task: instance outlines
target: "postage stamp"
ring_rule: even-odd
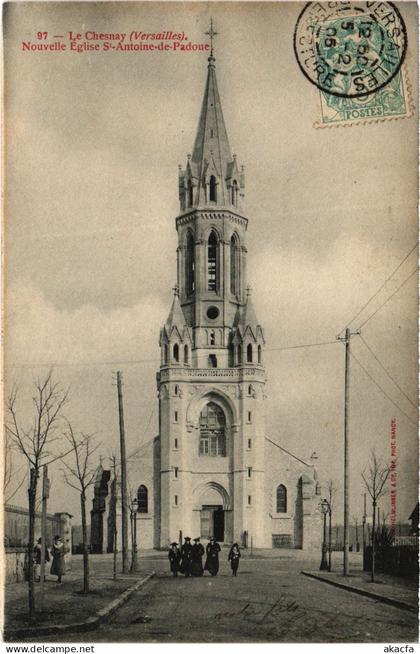
[[[354,125],[392,120],[410,117],[414,114],[414,107],[409,79],[405,66],[403,66],[388,84],[374,93],[355,98],[339,97],[320,90],[320,119],[314,123],[314,128],[319,128]]]
[[[327,3],[311,2],[307,3],[299,15],[295,28],[293,41],[295,54],[299,67],[306,78],[323,92],[341,98],[364,98],[387,86],[397,75],[404,60],[407,46],[406,26],[399,10],[390,2],[366,1],[362,2],[344,1]]]

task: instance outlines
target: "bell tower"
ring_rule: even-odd
[[[204,95],[192,154],[187,156],[185,168],[179,167],[179,190],[180,212],[175,222],[178,236],[177,261],[177,283],[169,316],[160,333],[161,364],[157,379],[159,397],[161,526],[160,531],[160,546],[166,546],[168,541],[177,539],[180,530],[186,535],[204,537],[214,535],[221,541],[243,540],[252,534],[255,546],[264,544],[264,397],[265,375],[263,364],[264,333],[255,313],[247,280],[246,263],[247,256],[246,237],[248,221],[244,211],[245,187],[244,169],[231,152],[217,85],[213,40],[216,33],[211,22],[209,33],[211,44]]]

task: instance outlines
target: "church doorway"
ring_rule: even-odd
[[[219,505],[203,505],[200,513],[201,519],[201,537],[205,539],[215,538],[218,542],[224,542],[225,523],[225,517],[223,507]]]

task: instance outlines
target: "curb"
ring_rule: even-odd
[[[33,627],[28,627],[20,629],[10,630],[5,629],[3,635],[4,641],[15,641],[22,637],[41,636],[51,635],[77,631],[85,632],[95,629],[106,618],[119,608],[141,587],[149,580],[155,576],[155,570],[152,573],[137,582],[126,590],[118,597],[105,607],[83,622],[73,623],[65,625],[57,625]]]
[[[317,574],[304,571],[301,571],[301,574],[329,584],[347,591],[355,593],[384,603],[389,604],[401,609],[416,613],[419,611],[417,606],[403,601],[395,599],[366,590],[345,584],[329,579]]]

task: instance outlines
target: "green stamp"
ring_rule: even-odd
[[[322,127],[380,121],[408,117],[413,115],[413,109],[410,88],[405,70],[403,66],[387,85],[377,90],[373,93],[362,97],[343,97],[332,95],[327,92],[320,90],[321,111],[321,121],[316,123],[313,127]]]

